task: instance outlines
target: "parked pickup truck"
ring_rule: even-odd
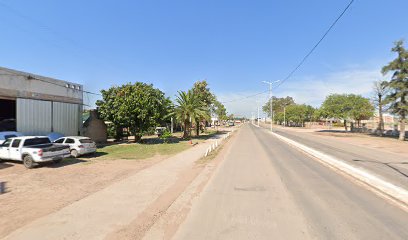
[[[0,159],[7,160],[13,160],[22,161],[25,167],[30,169],[34,167],[38,163],[47,162],[52,161],[57,163],[61,161],[62,159],[70,156],[69,146],[64,146],[52,144],[48,137],[26,136],[22,137],[15,137],[7,139],[0,147]]]

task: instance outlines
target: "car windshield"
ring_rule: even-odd
[[[12,140],[13,139],[8,138],[10,139],[8,139],[1,145],[4,146],[9,146]]]
[[[90,139],[80,139],[80,141],[79,139],[80,143],[92,143],[94,142]]]
[[[44,138],[38,138],[26,139],[24,143],[24,146],[32,146],[37,145],[48,144],[52,142],[48,139],[50,138],[42,137]]]

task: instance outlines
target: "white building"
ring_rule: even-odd
[[[81,129],[82,121],[81,117],[83,100],[82,85],[23,72],[0,67],[0,131],[18,131],[27,134],[40,135],[47,134],[51,132],[58,132],[67,135],[78,135]]]

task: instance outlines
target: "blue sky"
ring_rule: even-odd
[[[77,0],[65,1],[45,0],[33,1],[11,0],[0,0],[0,27],[2,32],[0,40],[0,66],[6,67],[84,84],[86,90],[97,92],[101,89],[128,82],[140,81],[152,83],[172,98],[178,90],[187,90],[197,80],[206,79],[221,101],[228,101],[265,90],[267,86],[262,84],[263,79],[269,81],[284,78],[316,42],[349,2],[348,0],[319,0],[239,1],[109,1],[97,0],[81,1]],[[357,0],[320,46],[296,74],[273,93],[279,96],[291,95],[299,102],[318,106],[327,94],[337,92],[352,92],[369,96],[372,81],[383,78],[379,72],[382,66],[393,58],[390,48],[395,40],[408,37],[408,13],[408,0]],[[256,98],[226,104],[228,111],[239,115],[249,115],[256,110]],[[93,105],[95,97],[85,98],[85,103]],[[267,96],[262,94],[258,99],[265,102]]]

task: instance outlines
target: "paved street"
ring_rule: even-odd
[[[258,128],[246,123],[238,133],[222,164],[218,168],[215,174],[194,204],[190,213],[175,235],[175,239],[408,239],[408,214],[399,208],[349,180],[311,158],[271,136],[266,129]]]
[[[343,141],[338,141],[337,138],[320,136],[316,134],[305,132],[292,131],[291,128],[287,128],[275,127],[275,132],[283,136],[291,139],[325,153],[338,158],[346,162],[355,166],[362,167],[379,176],[399,186],[402,186],[408,189],[408,155],[393,153],[385,151],[378,147],[376,148],[372,148],[354,145]],[[408,148],[408,143],[406,147]]]

